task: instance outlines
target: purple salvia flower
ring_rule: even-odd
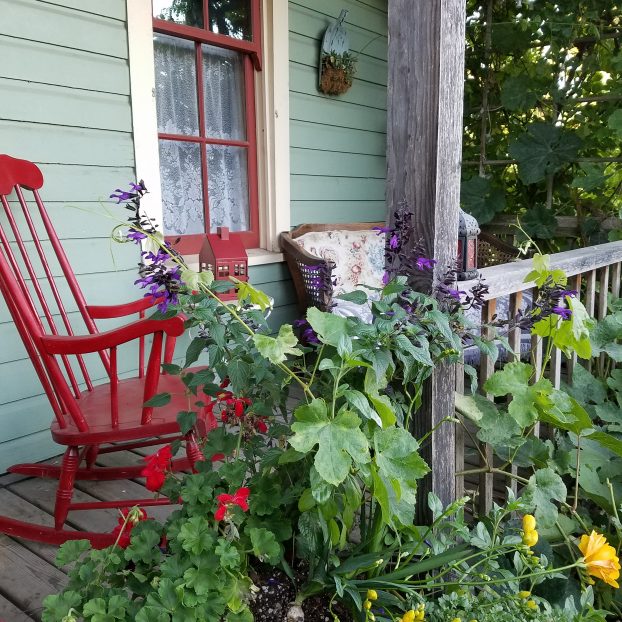
[[[109,196],[109,198],[117,200],[117,204],[119,204],[123,201],[128,201],[135,197],[135,194],[125,191],[120,190],[122,189],[117,188],[114,193]]]
[[[397,234],[395,233],[394,232],[390,239],[389,243],[389,247],[394,250],[398,248],[399,246],[399,238]]]
[[[551,311],[555,314],[560,316],[563,320],[569,320],[572,315],[572,310],[564,307],[556,306],[557,307],[553,307]]]
[[[372,228],[372,230],[376,231],[376,234],[379,235],[388,233],[392,231],[390,227],[386,226],[377,226]]]
[[[560,298],[564,298],[568,296],[572,298],[576,297],[578,293],[577,290],[563,290],[559,292],[559,294]]]
[[[147,191],[143,181],[141,180],[138,184],[132,182],[128,182],[130,186],[134,192],[143,193]]]
[[[146,234],[131,228],[127,232],[126,236],[127,240],[134,241],[132,242],[140,243],[140,241],[147,238]]]
[[[388,272],[386,271],[385,271],[382,278],[382,282],[385,286],[386,285],[388,284],[390,280],[390,276]]]
[[[423,257],[419,257],[416,261],[416,266],[418,270],[432,270],[437,262],[436,260]]]

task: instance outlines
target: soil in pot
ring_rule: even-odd
[[[259,590],[250,607],[256,622],[286,622],[287,614],[296,593],[291,581],[282,571],[272,568],[264,568],[252,578]],[[304,614],[304,622],[333,622],[333,616],[329,609],[329,603],[330,597],[326,595],[316,595],[306,600],[302,606]],[[333,603],[333,610],[342,622],[353,622],[350,614],[338,603]]]

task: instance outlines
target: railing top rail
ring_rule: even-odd
[[[552,268],[563,270],[569,276],[580,274],[622,261],[622,241],[618,241],[552,254],[550,263]],[[486,299],[494,299],[502,296],[529,289],[536,285],[532,282],[524,283],[526,276],[533,270],[533,262],[531,258],[514,262],[484,268],[479,271],[489,289]],[[460,283],[460,289],[468,289],[478,281],[472,280]]]

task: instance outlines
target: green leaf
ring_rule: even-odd
[[[383,423],[377,412],[371,407],[368,400],[364,394],[359,391],[351,389],[347,389],[343,394],[346,401],[366,419],[372,419],[378,426],[382,427]]]
[[[308,453],[318,444],[318,448],[314,462],[317,471],[324,480],[334,485],[341,483],[346,477],[352,465],[352,460],[356,463],[366,463],[370,460],[368,443],[365,436],[359,428],[360,420],[354,413],[346,411],[341,413],[333,419],[328,418],[325,401],[321,399],[315,399],[308,405],[301,406],[293,413],[297,421],[291,427],[295,435],[288,440],[294,449],[302,453]]]
[[[251,304],[259,306],[262,312],[272,307],[272,301],[265,293],[255,288],[248,282],[241,281],[233,277],[229,277],[236,285],[238,291],[237,294],[238,300],[242,302],[248,300]]]
[[[233,393],[237,395],[242,394],[248,389],[251,378],[252,370],[251,366],[240,358],[234,358],[229,364],[227,368],[227,374],[231,382]]]
[[[618,137],[622,139],[622,109],[616,109],[608,118],[607,123],[608,127],[614,131]]]
[[[280,327],[279,332],[276,338],[256,333],[253,336],[253,340],[260,354],[276,365],[282,363],[286,360],[286,354],[298,356],[302,355],[302,351],[295,347],[299,342],[293,332],[292,325],[285,324]]]
[[[616,362],[622,362],[622,344],[618,343],[622,336],[622,313],[619,312],[609,315],[598,321],[595,328],[591,334],[591,340],[593,351],[593,355],[595,356],[603,352],[610,356]]]
[[[609,450],[622,457],[622,441],[614,436],[605,432],[595,431],[584,436],[590,440],[598,442],[602,446]]]
[[[177,421],[180,428],[181,434],[185,435],[193,429],[196,423],[197,419],[197,413],[193,411],[180,411],[177,416]]]
[[[171,393],[161,393],[155,395],[144,403],[145,406],[152,407],[157,407],[164,406],[170,403],[171,399]]]
[[[606,168],[604,164],[580,163],[580,169],[581,173],[575,176],[572,181],[571,186],[575,188],[580,188],[587,192],[594,191],[603,186],[610,176],[605,174]]]
[[[505,194],[503,189],[493,185],[489,179],[485,177],[474,176],[467,180],[462,181],[460,191],[460,200],[462,208],[468,213],[475,217],[479,224],[485,224],[493,220],[496,215],[504,210],[506,206]]]
[[[582,143],[580,138],[569,131],[551,124],[537,122],[529,125],[525,133],[521,135],[511,143],[508,150],[511,156],[518,161],[519,175],[524,184],[532,184],[544,180],[547,176],[560,170],[565,164],[574,160]]]
[[[396,417],[394,408],[389,397],[385,395],[381,395],[370,393],[368,396],[380,418],[382,422],[382,427],[387,427],[393,425],[396,421]]]
[[[534,107],[538,100],[538,94],[533,89],[533,80],[527,75],[520,74],[516,76],[509,76],[504,82],[501,88],[501,104],[507,109],[511,111],[527,111]]]
[[[573,398],[564,392],[555,389],[551,394],[551,407],[546,409],[539,417],[542,422],[549,423],[558,428],[579,434],[585,431],[593,428],[592,420],[584,408]]]
[[[482,417],[477,423],[479,430],[476,437],[481,441],[496,446],[518,447],[523,442],[522,429],[515,420],[515,419],[505,412],[499,412],[494,403],[484,398],[477,401],[477,406],[482,413]]]
[[[335,297],[338,299],[354,303],[355,304],[362,305],[368,302],[368,296],[366,292],[359,289],[354,291],[341,294]]]
[[[601,380],[596,378],[586,369],[581,365],[575,365],[573,370],[572,385],[566,389],[575,399],[580,400],[584,403],[602,404],[607,398],[607,390],[605,384]]]
[[[558,514],[557,506],[551,501],[553,500],[561,502],[566,500],[567,494],[567,490],[565,485],[560,476],[550,468],[546,468],[537,470],[530,478],[529,482],[524,491],[523,498],[526,504],[535,510],[535,517],[538,525],[540,524],[544,527],[550,527],[554,524]]]
[[[417,481],[426,475],[431,470],[418,452],[419,445],[413,436],[406,430],[402,428],[389,428],[384,430],[376,429],[374,436],[375,460],[381,475],[393,482],[397,482],[401,487],[408,486],[415,487]]]
[[[86,540],[68,540],[60,546],[55,559],[55,564],[60,567],[70,564],[78,560],[83,554],[91,549],[90,541]]]
[[[522,225],[526,233],[533,238],[544,239],[550,239],[556,237],[557,231],[558,223],[554,212],[542,205],[538,205],[526,211],[521,220]]]
[[[208,522],[203,516],[194,516],[187,520],[182,526],[176,539],[181,543],[183,549],[196,555],[198,555],[211,549],[215,539],[215,535]]]
[[[455,391],[454,399],[455,401],[455,410],[460,414],[470,420],[476,422],[480,421],[484,414],[480,408],[480,402],[490,403],[487,399],[482,396],[478,395],[467,396]]]
[[[56,595],[49,595],[44,598],[43,603],[44,610],[42,614],[42,622],[58,622],[66,616],[72,608],[78,609],[82,601],[80,594],[72,590],[68,590]]]
[[[272,532],[264,528],[249,528],[248,533],[251,540],[254,555],[261,561],[274,565],[279,563],[281,555],[281,548]]]
[[[330,313],[322,312],[312,306],[307,312],[307,320],[315,332],[316,332],[323,343],[337,347],[339,341],[342,336],[347,334],[347,319]]]
[[[572,313],[571,317],[567,320],[560,321],[556,330],[553,334],[553,340],[555,345],[561,349],[569,357],[574,351],[580,359],[590,359],[592,355],[592,350],[590,338],[590,333],[596,322],[590,317],[582,303],[576,298],[566,297],[566,302]]]
[[[191,342],[188,347],[186,353],[186,357],[184,365],[185,369],[186,368],[190,367],[193,363],[197,361],[199,357],[206,347],[206,343],[205,339],[199,337],[195,337]]]

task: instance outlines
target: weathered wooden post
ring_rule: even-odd
[[[414,214],[415,237],[421,238],[429,255],[438,261],[436,268],[439,274],[456,261],[461,156],[465,33],[465,0],[388,0],[389,41],[387,179],[387,202],[390,217],[400,202],[406,201]],[[440,426],[423,449],[424,456],[433,467],[432,472],[420,486],[418,521],[427,521],[427,492],[434,491],[445,504],[456,498],[455,455],[456,443],[454,425],[449,424]],[[455,370],[449,366],[441,366],[435,372],[425,391],[423,407],[415,418],[415,434],[421,437],[446,417],[454,414]],[[420,288],[429,288],[430,283],[415,283]]]

